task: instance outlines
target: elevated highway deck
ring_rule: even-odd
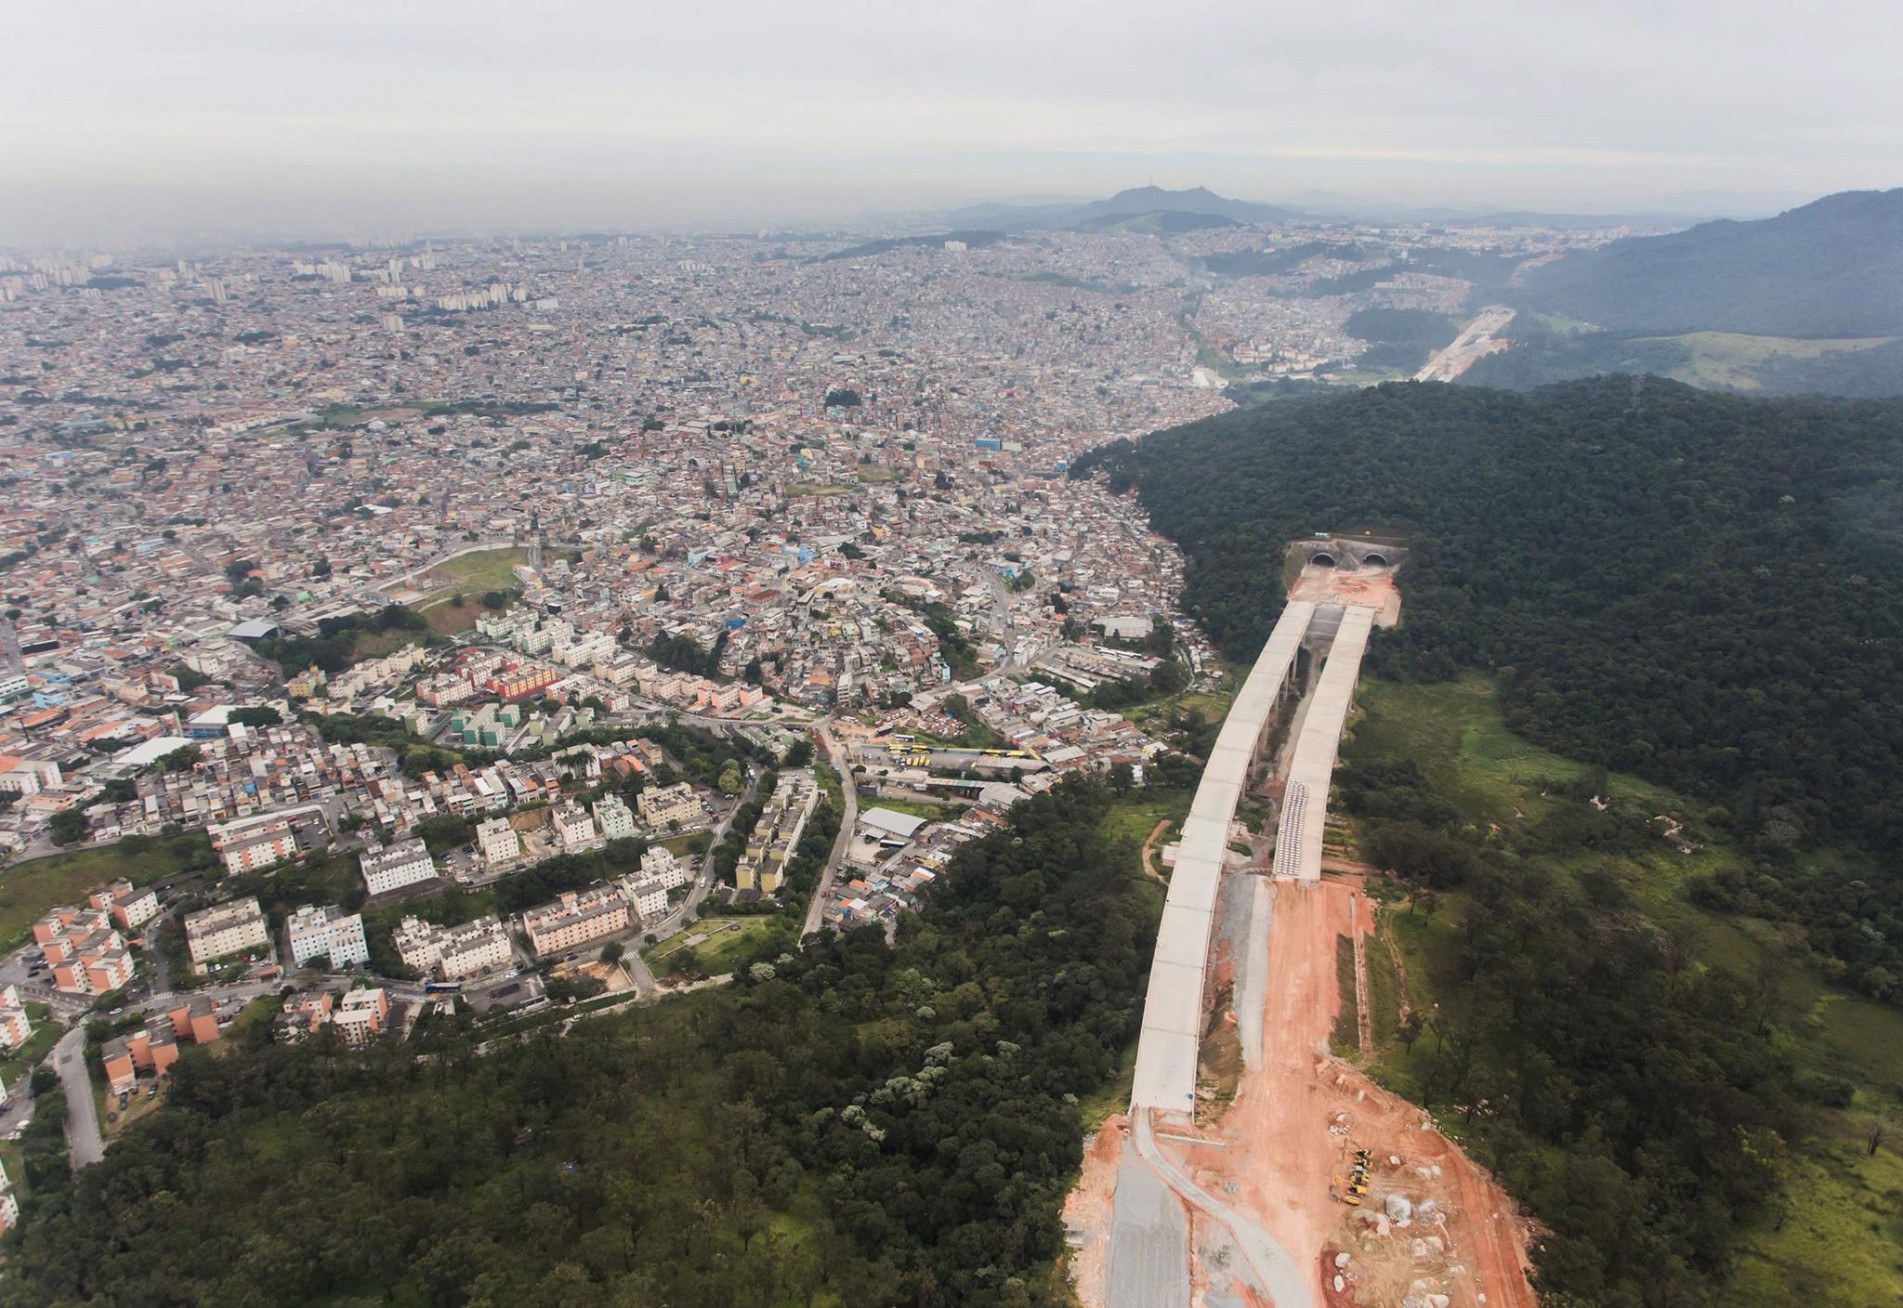
[[[1274,709],[1317,607],[1310,601],[1289,602],[1234,703],[1215,744],[1183,828],[1155,949],[1138,1048],[1131,1107],[1186,1114],[1193,1111],[1205,985],[1213,919],[1231,823]]]
[[[1317,687],[1306,711],[1292,757],[1277,834],[1273,868],[1274,875],[1312,883],[1320,880],[1329,787],[1340,740],[1377,610],[1357,604],[1344,610]]]

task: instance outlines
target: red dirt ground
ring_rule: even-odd
[[[1229,1148],[1171,1145],[1208,1189],[1257,1219],[1300,1264],[1318,1269],[1318,1291],[1333,1284],[1319,1280],[1320,1257],[1325,1247],[1351,1252],[1348,1278],[1362,1304],[1397,1303],[1417,1277],[1464,1308],[1532,1308],[1536,1301],[1526,1278],[1525,1231],[1511,1203],[1486,1174],[1427,1124],[1420,1109],[1382,1090],[1352,1067],[1326,1054],[1337,1005],[1336,936],[1371,929],[1370,905],[1350,882],[1327,880],[1311,887],[1278,882],[1274,903],[1262,1069],[1245,1075],[1235,1103],[1209,1130]],[[1373,1214],[1390,1191],[1437,1202],[1442,1218],[1379,1234],[1357,1212]],[[1377,1162],[1368,1203],[1356,1211],[1331,1198],[1330,1185],[1349,1172],[1355,1147],[1370,1148]],[[1437,1166],[1440,1176],[1419,1175]]]

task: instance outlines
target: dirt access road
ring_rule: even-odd
[[[1172,1144],[1197,1183],[1252,1219],[1318,1277],[1325,1251],[1347,1252],[1346,1289],[1360,1305],[1396,1304],[1421,1280],[1429,1294],[1446,1294],[1457,1308],[1533,1308],[1535,1298],[1525,1277],[1525,1233],[1510,1201],[1486,1175],[1434,1129],[1420,1109],[1385,1091],[1327,1051],[1330,1034],[1343,997],[1337,991],[1337,940],[1371,931],[1371,906],[1354,881],[1328,879],[1316,885],[1275,884],[1260,1065],[1246,1072],[1235,1102],[1204,1134],[1224,1147]],[[1358,1209],[1340,1203],[1329,1191],[1351,1172],[1356,1148],[1368,1148],[1376,1159],[1367,1202]],[[1400,1225],[1379,1216],[1389,1195],[1402,1196],[1412,1208],[1429,1203],[1429,1214]]]
[[[1083,1304],[1098,1308],[1123,1298],[1112,1289],[1112,1196],[1128,1156],[1136,1152],[1167,1182],[1188,1214],[1190,1238],[1181,1255],[1198,1286],[1231,1303],[1296,1308],[1319,1304],[1390,1308],[1414,1292],[1446,1296],[1454,1308],[1536,1308],[1526,1276],[1526,1232],[1506,1194],[1437,1130],[1419,1108],[1386,1092],[1327,1050],[1338,1007],[1337,938],[1371,931],[1371,907],[1353,879],[1327,879],[1314,886],[1279,881],[1239,900],[1252,906],[1237,1012],[1262,1016],[1237,1097],[1227,1108],[1189,1128],[1108,1120],[1088,1151],[1083,1177],[1066,1208],[1073,1280]],[[1330,1192],[1351,1171],[1356,1148],[1368,1148],[1375,1159],[1367,1201],[1359,1208],[1340,1203]],[[1218,1269],[1190,1253],[1209,1244],[1212,1232],[1233,1237],[1240,1255]],[[1384,1216],[1389,1195],[1402,1196],[1415,1210],[1403,1225]],[[1332,1287],[1338,1253],[1348,1254],[1341,1292]],[[1145,1258],[1162,1266],[1169,1251],[1148,1247]],[[1290,1287],[1290,1264],[1304,1283]],[[1164,1232],[1146,1231],[1149,1246]]]

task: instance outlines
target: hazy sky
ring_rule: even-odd
[[[1408,204],[1759,210],[1837,189],[1903,185],[1903,5],[1893,0],[1532,0],[1255,0],[961,0],[957,3],[568,1],[12,0],[0,38],[0,238],[84,237],[139,228],[239,226],[366,234],[424,226],[764,224],[1036,194],[1095,195],[1146,181],[1273,200],[1315,189]]]

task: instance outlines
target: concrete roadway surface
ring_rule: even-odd
[[[828,761],[839,771],[845,807],[837,837],[822,874],[812,894],[801,936],[803,940],[817,933],[820,928],[823,912],[838,870],[845,860],[858,818],[858,803],[855,779],[851,770],[851,761],[832,734],[828,724],[821,722],[815,728],[820,736]]]
[[[90,1079],[84,1062],[85,1034],[84,1023],[73,1027],[56,1043],[52,1057],[67,1103],[66,1135],[72,1166],[75,1171],[100,1161],[105,1148]]]
[[[1249,1263],[1259,1287],[1268,1294],[1275,1308],[1319,1308],[1310,1280],[1292,1257],[1270,1234],[1201,1188],[1174,1160],[1164,1153],[1154,1138],[1150,1109],[1137,1108],[1133,1114],[1138,1154],[1176,1194],[1228,1228]],[[1114,1282],[1111,1287],[1111,1308],[1123,1308],[1126,1302],[1119,1297]],[[1131,1301],[1126,1308],[1140,1308]],[[1188,1258],[1186,1246],[1182,1256]]]

